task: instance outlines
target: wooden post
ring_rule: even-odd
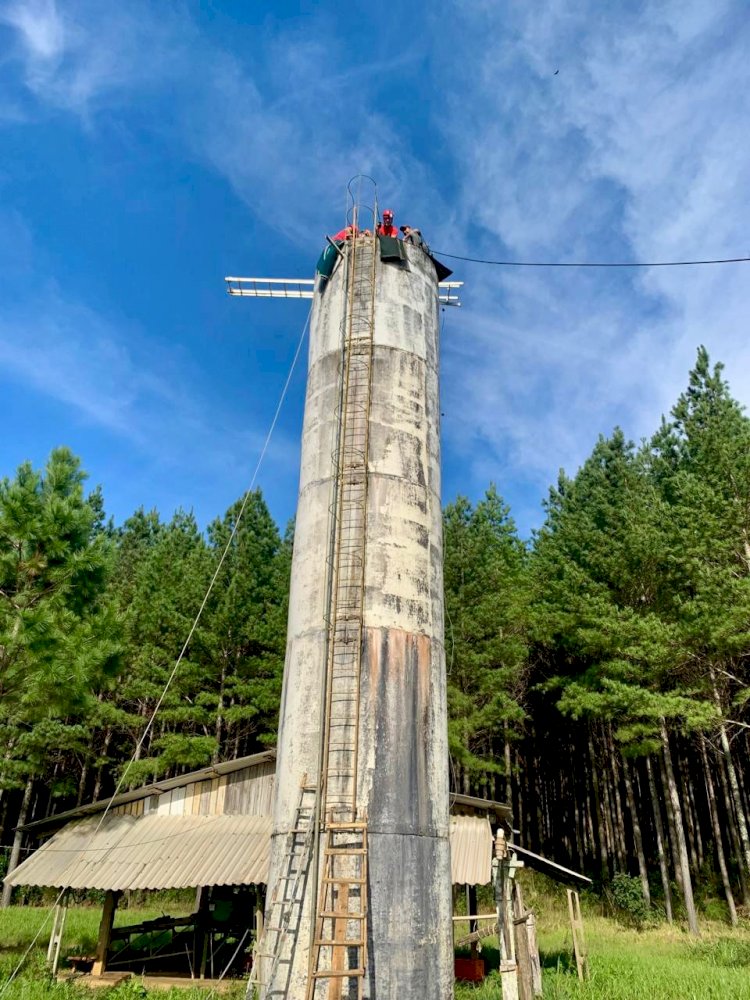
[[[255,940],[260,942],[263,932],[265,901],[262,899],[260,891],[258,887],[256,887],[256,893],[255,926]]]
[[[492,865],[492,874],[495,897],[495,904],[497,919],[499,951],[500,951],[500,958],[506,957],[504,917],[505,911],[503,895],[504,881],[504,869],[505,861],[496,856],[493,860]]]
[[[508,847],[504,832],[500,828],[495,841],[495,896],[498,919],[498,935],[500,947],[500,958],[511,962],[515,962],[515,952],[513,940],[513,932],[511,902],[510,898],[512,889],[511,860],[508,853]]]
[[[209,933],[203,933],[201,946],[199,970],[199,979],[204,980],[206,977],[206,971],[208,959],[209,937]]]
[[[46,957],[47,964],[50,964],[52,960],[55,944],[60,918],[61,905],[58,903],[55,907],[53,920],[53,924],[51,929]]]
[[[191,978],[205,978],[205,973],[207,938],[207,925],[209,918],[210,887],[206,886],[197,887],[195,905],[195,913],[196,919],[193,948],[192,973]]]
[[[57,937],[52,958],[52,965],[51,970],[53,975],[56,975],[58,968],[63,935],[68,909],[68,897],[66,892],[61,902],[61,914],[58,928]]]
[[[580,901],[578,891],[567,888],[568,906],[571,924],[574,952],[579,980],[585,980],[588,976],[588,964],[583,924],[580,906]]]
[[[513,884],[514,922],[519,988],[519,1000],[529,1000],[543,994],[541,966],[536,931],[536,925],[534,913],[526,908],[520,883],[515,879]]]
[[[524,905],[522,892],[520,884],[514,880],[512,892],[513,896],[513,920],[516,955],[519,1000],[533,1000],[534,995],[531,957],[527,932],[527,918],[528,914]]]
[[[107,889],[99,929],[99,933],[91,976],[101,976],[106,968],[107,956],[117,903],[121,893]]]
[[[543,995],[543,986],[540,957],[537,937],[535,915],[532,911],[529,911],[527,916],[526,925],[532,977],[532,984],[533,992],[535,997]]]
[[[467,915],[478,914],[478,909],[477,890],[476,886],[467,884],[466,889],[467,911]],[[470,946],[472,959],[478,958],[478,945],[476,940],[472,940]],[[469,922],[469,933],[472,934],[479,930],[478,921],[473,920]]]
[[[502,995],[503,1000],[519,1000],[518,972],[516,962],[515,939],[512,906],[512,887],[516,869],[519,865],[514,855],[510,856],[509,847],[504,831],[501,827],[497,833],[495,841],[495,858],[493,862],[493,875],[498,922],[498,936],[500,948],[500,971]]]
[[[59,902],[55,908],[52,931],[51,931],[47,953],[47,962],[51,967],[52,975],[56,974],[58,966],[63,932],[67,914],[68,900],[68,892],[66,889],[61,896]]]
[[[516,942],[517,986],[519,1000],[533,1000],[533,992],[530,957],[528,953],[528,942],[526,934],[526,917],[514,918],[514,926]]]

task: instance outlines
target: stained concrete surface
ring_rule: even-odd
[[[371,1000],[447,1000],[453,993],[447,728],[443,618],[438,372],[439,336],[437,281],[432,263],[418,248],[408,248],[408,269],[377,261],[372,370],[359,752],[358,809],[368,820],[369,864],[368,972],[364,995]],[[287,646],[278,748],[277,779],[269,899],[283,862],[288,832],[294,825],[301,781],[316,778],[325,671],[326,562],[329,545],[335,469],[336,421],[345,302],[344,267],[340,265],[313,307]],[[308,966],[309,923],[317,905],[310,885],[293,952],[280,964],[277,985],[266,996],[304,1000]]]

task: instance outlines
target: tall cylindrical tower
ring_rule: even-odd
[[[453,984],[446,689],[444,651],[438,371],[439,359],[439,287],[432,259],[420,248],[402,245],[405,261],[384,262],[376,238],[361,236],[345,245],[335,272],[314,296],[284,679],[279,731],[274,828],[266,921],[273,921],[273,901],[297,892],[298,911],[280,910],[283,929],[275,931],[279,953],[265,959],[264,997],[390,1000],[448,1000]],[[318,788],[322,833],[304,846]],[[362,944],[328,949],[319,943],[333,937]],[[324,924],[332,906],[353,917]],[[349,875],[329,877],[336,860]],[[360,963],[363,971],[356,979],[347,973]],[[314,992],[307,984],[317,974]]]

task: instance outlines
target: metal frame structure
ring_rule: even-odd
[[[224,278],[229,296],[283,299],[312,299],[314,295],[315,279],[287,279],[228,276]],[[439,289],[445,293],[438,296],[442,305],[461,307],[461,301],[455,290],[461,288],[464,283],[456,281],[439,282]]]

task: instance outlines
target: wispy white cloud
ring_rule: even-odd
[[[176,402],[175,393],[163,378],[139,367],[125,344],[122,332],[118,331],[87,307],[65,301],[58,293],[50,289],[39,296],[33,308],[3,310],[0,314],[0,362],[6,375],[11,375],[31,388],[68,405],[89,421],[148,446],[150,442],[158,447],[157,440],[148,434],[147,422],[156,407],[164,414],[173,409]]]
[[[466,47],[480,35],[494,44],[474,47],[477,69],[460,93],[461,114],[452,115],[446,133],[461,165],[461,217],[478,221],[464,245],[478,256],[509,256],[531,259],[680,259],[697,255],[733,256],[747,253],[749,162],[745,154],[748,31],[738,4],[648,4],[603,14],[599,5],[553,2],[541,11],[517,4],[501,12],[489,5],[464,12],[462,31]],[[485,475],[489,454],[497,459],[502,487],[512,493],[514,481],[534,472],[541,491],[560,464],[572,469],[584,459],[597,435],[618,423],[633,437],[649,434],[683,388],[699,342],[727,363],[734,390],[750,401],[750,348],[745,335],[748,309],[746,265],[736,267],[632,272],[512,272],[469,269],[461,338],[453,348],[455,367],[445,380],[453,401],[475,399],[473,413],[456,404],[456,418],[448,423],[455,440],[474,441],[477,475]]]
[[[0,14],[0,21],[15,30],[15,57],[21,61],[26,87],[33,96],[46,105],[75,113],[88,123],[98,108],[116,105],[169,80],[184,57],[180,35],[174,32],[176,13],[167,7],[160,8],[158,16],[139,5],[102,4],[86,0],[79,3],[61,3],[56,0],[10,0]]]
[[[311,233],[321,233],[344,218],[344,182],[361,171],[376,178],[381,192],[400,192],[403,198],[419,190],[427,175],[427,167],[398,141],[395,123],[373,108],[371,87],[387,67],[382,61],[359,61],[343,72],[338,66],[347,64],[346,54],[336,38],[323,35],[313,38],[274,40],[267,56],[268,78],[234,56],[214,49],[203,54],[210,68],[181,124],[193,151],[227,179],[246,206],[262,219],[272,218],[274,227],[293,242],[309,245]],[[411,63],[414,55],[391,61],[390,73]]]
[[[246,485],[264,440],[266,425],[240,427],[222,404],[220,389],[206,384],[202,374],[181,349],[158,343],[135,323],[123,317],[108,317],[65,293],[53,279],[44,275],[29,227],[17,211],[0,213],[0,368],[4,379],[64,405],[82,426],[106,431],[130,445],[148,462],[157,462],[163,476],[174,470],[193,470],[197,489],[207,477],[225,476],[239,488]],[[266,465],[285,469],[298,446],[278,431]]]
[[[573,9],[565,0],[549,0],[543,8],[483,1],[451,10],[449,32],[440,6],[426,20],[420,49],[372,46],[392,57],[352,60],[334,19],[256,29],[258,43],[241,56],[200,34],[185,8],[132,3],[114,8],[85,0],[57,5],[51,0],[17,0],[8,7],[28,90],[42,103],[73,112],[92,128],[98,112],[137,102],[139,121],[224,177],[250,211],[302,246],[331,223],[342,206],[342,180],[361,170],[378,177],[381,195],[418,218],[434,247],[492,257],[503,255],[541,259],[721,256],[747,252],[749,161],[746,156],[746,103],[750,74],[746,52],[750,27],[738,0],[672,2],[606,9],[590,0]],[[541,495],[561,464],[571,470],[584,459],[597,435],[619,422],[633,438],[648,434],[682,388],[699,342],[727,362],[733,387],[750,401],[750,349],[746,341],[746,267],[638,272],[512,272],[466,267],[465,309],[448,320],[444,374],[447,452],[465,464],[472,493],[492,474],[505,492],[526,505],[532,487]],[[433,146],[411,143],[403,108],[386,108],[377,100],[384,72],[405,73],[426,52],[430,54],[434,101],[410,111],[432,127]]]
[[[258,46],[243,60],[199,34],[192,19],[179,6],[166,10],[137,2],[113,9],[87,0],[59,7],[53,0],[15,0],[8,22],[17,28],[27,87],[41,103],[70,110],[91,126],[96,114],[142,98],[147,89],[161,93],[162,104],[139,104],[139,112],[154,131],[168,136],[227,180],[247,207],[261,219],[273,214],[274,228],[294,242],[309,244],[310,236],[343,221],[345,180],[362,171],[378,178],[382,192],[400,192],[405,201],[416,197],[428,178],[429,168],[401,142],[395,123],[373,109],[372,96],[384,74],[400,73],[422,56],[418,46],[390,58],[354,59],[331,22],[309,25],[304,34],[294,31],[271,34],[258,27]],[[172,92],[175,99],[164,106],[163,99]],[[43,38],[56,39],[45,47]]]
[[[0,13],[0,21],[16,28],[31,59],[44,63],[57,62],[65,49],[65,29],[55,0],[27,0],[23,2],[10,2]]]

